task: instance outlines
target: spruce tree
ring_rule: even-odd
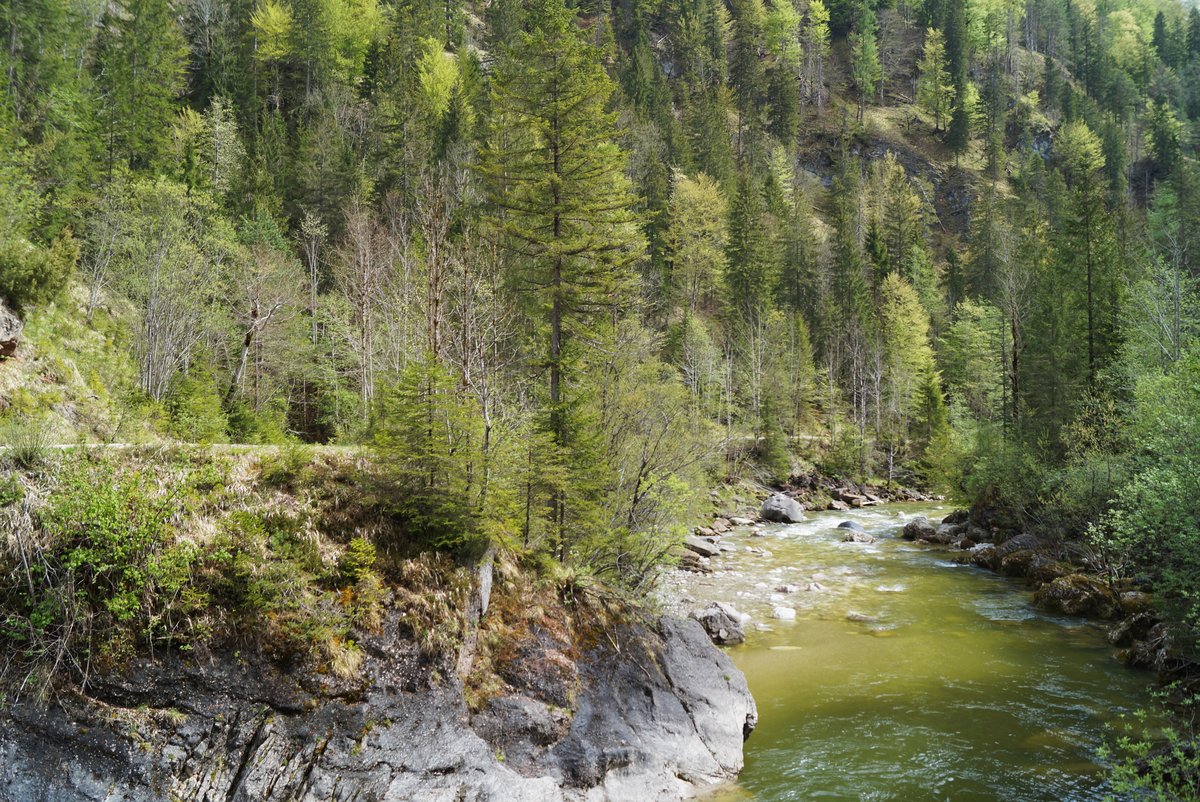
[[[169,0],[129,0],[112,6],[103,18],[96,61],[101,99],[102,121],[109,174],[120,162],[133,169],[147,169],[158,165],[164,155],[171,126],[183,90],[187,48]]]
[[[547,381],[545,426],[557,451],[550,460],[564,460],[578,434],[572,422],[577,406],[579,348],[571,345],[620,311],[632,280],[631,266],[644,248],[632,211],[635,201],[625,174],[625,159],[615,140],[618,134],[616,115],[607,108],[615,86],[603,68],[599,48],[586,42],[571,12],[561,0],[537,0],[528,8],[525,29],[499,56],[492,85],[491,100],[495,123],[480,166],[494,211],[492,223],[513,254],[513,283],[543,323],[545,377]],[[569,553],[566,492],[554,492],[549,510],[561,557]]]
[[[953,107],[946,142],[956,156],[965,151],[969,143],[971,130],[971,111],[967,105],[967,92],[969,60],[969,45],[965,4],[965,0],[949,0],[946,12],[945,43],[948,69],[953,82],[956,102]]]
[[[919,76],[917,86],[917,100],[921,107],[933,116],[935,121],[935,131],[941,131],[944,118],[949,117],[956,90],[946,65],[945,42],[942,33],[936,29],[932,28],[927,30],[922,60],[918,63]]]

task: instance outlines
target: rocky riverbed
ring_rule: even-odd
[[[730,529],[719,535],[696,535],[718,549],[701,571],[676,571],[664,593],[664,602],[680,613],[695,613],[744,671],[761,711],[760,725],[746,747],[746,767],[733,787],[717,795],[719,802],[772,802],[822,798],[892,800],[935,799],[974,800],[1019,799],[1023,802],[1098,802],[1107,796],[1099,751],[1108,727],[1151,700],[1149,677],[1113,661],[1102,622],[1034,604],[1035,590],[1017,579],[971,565],[969,544],[933,542],[951,534],[941,519],[955,512],[949,505],[929,502],[868,506],[847,511],[807,511],[800,523],[741,522],[757,510],[729,511]]]

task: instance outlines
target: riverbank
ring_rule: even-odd
[[[648,613],[584,579],[520,564],[507,552],[451,554],[408,542],[380,499],[360,454],[221,453],[184,449],[128,450],[117,453],[50,452],[37,467],[15,472],[0,490],[0,526],[4,531],[4,673],[0,687],[0,802],[159,802],[164,799],[331,800],[393,799],[558,802],[677,801],[735,777],[743,764],[742,743],[757,720],[743,675],[693,621]]]
[[[745,674],[762,713],[759,727],[746,745],[746,767],[736,784],[717,797],[722,802],[772,802],[800,798],[905,800],[937,798],[968,800],[1020,799],[1025,802],[1104,799],[1104,775],[1097,756],[1107,728],[1123,714],[1152,703],[1146,676],[1113,662],[1103,632],[1086,620],[1038,610],[1023,583],[952,560],[950,552],[904,540],[901,530],[920,515],[935,521],[953,510],[936,502],[876,506],[849,511],[808,511],[801,523],[735,526],[718,541],[726,549],[711,561],[712,573],[676,572],[671,578],[669,610],[684,613],[720,602],[749,617],[744,626],[745,642],[726,649]],[[844,521],[857,523],[874,542],[850,539]]]
[[[1175,682],[1195,683],[1200,674],[1200,665],[1183,655],[1174,642],[1169,627],[1156,610],[1150,584],[1133,578],[1111,579],[1097,555],[1084,542],[1052,539],[1020,526],[1020,517],[1001,507],[979,503],[970,509],[957,509],[947,515],[938,527],[906,534],[911,539],[945,547],[957,552],[953,559],[1022,581],[1034,594],[1032,603],[1049,612],[1102,622],[1117,659],[1130,666],[1154,671],[1163,684]]]

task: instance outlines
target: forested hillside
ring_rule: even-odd
[[[1171,0],[940,0],[871,4],[850,0],[648,0],[567,6],[560,0],[256,0],[8,0],[1,9],[0,296],[26,321],[25,339],[0,367],[0,406],[10,439],[371,444],[398,489],[397,512],[413,535],[447,546],[491,540],[641,587],[716,478],[739,474],[773,483],[815,466],[834,476],[871,477],[999,500],[1065,536],[1087,536],[1115,572],[1159,571],[1191,622],[1197,534],[1195,284],[1200,265],[1200,176],[1193,145],[1200,104],[1200,11]]]

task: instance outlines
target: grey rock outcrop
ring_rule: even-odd
[[[0,359],[6,358],[14,354],[18,346],[23,329],[22,321],[17,316],[7,305],[4,299],[0,296]]]
[[[741,614],[729,604],[718,602],[714,602],[707,607],[693,611],[689,616],[700,624],[713,642],[719,645],[734,645],[744,642],[745,636]]]
[[[760,513],[762,518],[769,521],[780,523],[796,523],[804,520],[803,506],[793,498],[781,493],[776,493],[764,501]]]
[[[353,683],[226,658],[140,662],[123,678],[93,687],[90,699],[67,694],[45,707],[27,699],[11,702],[0,722],[0,802],[162,802],[172,799],[272,802],[344,802],[420,800],[424,802],[617,802],[621,800],[678,801],[705,786],[735,777],[742,765],[742,744],[758,715],[743,676],[696,622],[661,619],[652,626],[626,626],[614,636],[623,647],[618,655],[606,640],[578,660],[579,688],[571,713],[526,692],[496,698],[472,716],[457,679],[438,679],[414,644],[396,635],[396,621],[389,622],[390,635],[365,639],[361,679]]]

